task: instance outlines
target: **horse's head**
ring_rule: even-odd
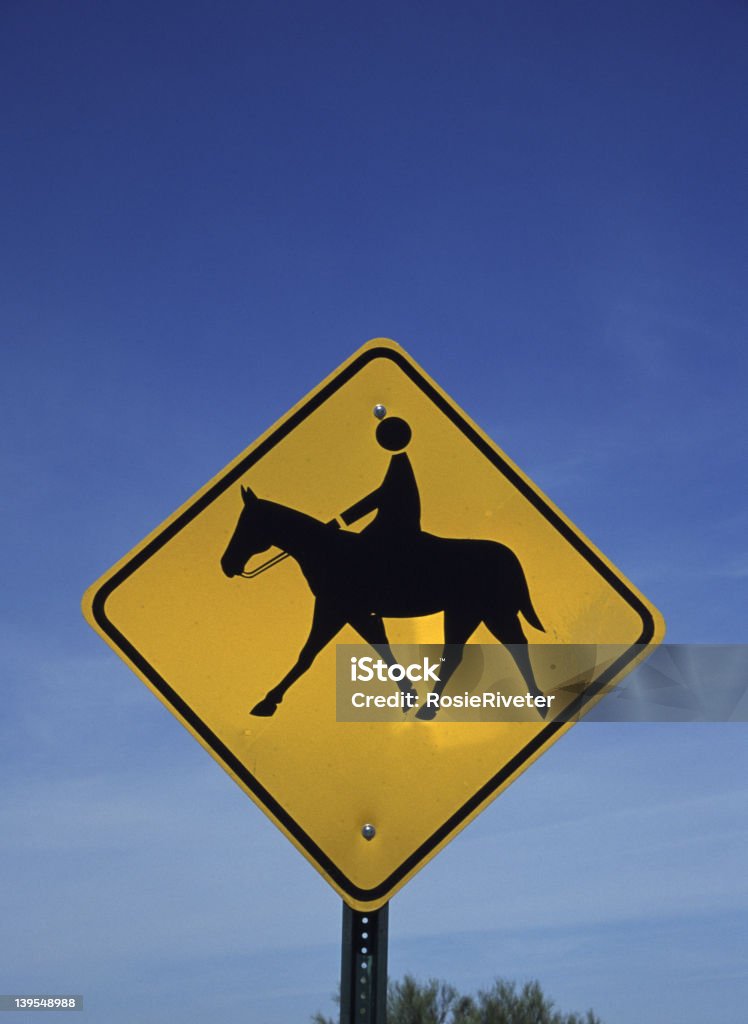
[[[241,492],[244,503],[232,536],[221,559],[221,567],[226,576],[233,577],[243,572],[246,564],[252,556],[269,548],[272,542],[267,534],[262,507],[263,503],[249,488],[242,487]]]

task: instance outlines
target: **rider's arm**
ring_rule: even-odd
[[[381,487],[377,489],[356,503],[339,516],[346,525],[350,525],[362,518],[379,506],[379,496]]]

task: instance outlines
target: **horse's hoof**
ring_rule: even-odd
[[[417,692],[413,687],[407,689],[401,690],[402,697],[403,699],[401,707],[403,714],[407,714],[411,710],[418,705]]]
[[[267,696],[255,705],[249,714],[259,717],[270,717],[274,715],[278,707],[278,704]]]
[[[535,703],[534,705],[534,709],[538,714],[542,720],[545,720],[550,710],[547,706]],[[545,696],[540,691],[534,692],[531,691],[531,696],[536,699]]]
[[[423,705],[416,713],[416,718],[423,721],[432,721],[436,716],[437,712],[437,708],[427,705]]]

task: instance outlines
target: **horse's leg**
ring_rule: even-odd
[[[445,643],[441,668],[439,672],[439,680],[427,698],[427,702],[419,708],[416,717],[421,720],[432,720],[437,714],[440,698],[450,678],[462,661],[465,645],[479,624],[480,616],[473,609],[451,608],[445,610],[444,616],[445,636]]]
[[[544,693],[538,688],[534,675],[527,646],[527,641],[520,622],[517,616],[506,619],[489,615],[483,620],[490,631],[500,643],[507,646],[524,679],[530,694],[534,697],[541,697]],[[547,708],[536,705],[536,711],[544,719],[547,713]]]
[[[347,618],[349,623],[370,646],[391,666],[397,663],[396,659],[390,647],[382,618],[373,613]]]
[[[312,624],[309,636],[302,649],[295,665],[277,685],[252,709],[251,714],[260,717],[269,717],[273,715],[288,689],[300,676],[310,668],[316,656],[339,631],[345,623],[345,615],[335,607],[318,600],[315,606]]]
[[[350,624],[390,667],[398,663],[390,647],[383,621],[381,616],[372,613],[349,619]],[[412,687],[405,676],[398,685],[401,692],[405,697],[402,708],[404,714],[415,705],[416,692]]]

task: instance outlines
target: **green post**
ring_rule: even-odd
[[[343,902],[340,1002],[340,1024],[386,1024],[388,909],[388,903],[374,911],[356,911]]]

